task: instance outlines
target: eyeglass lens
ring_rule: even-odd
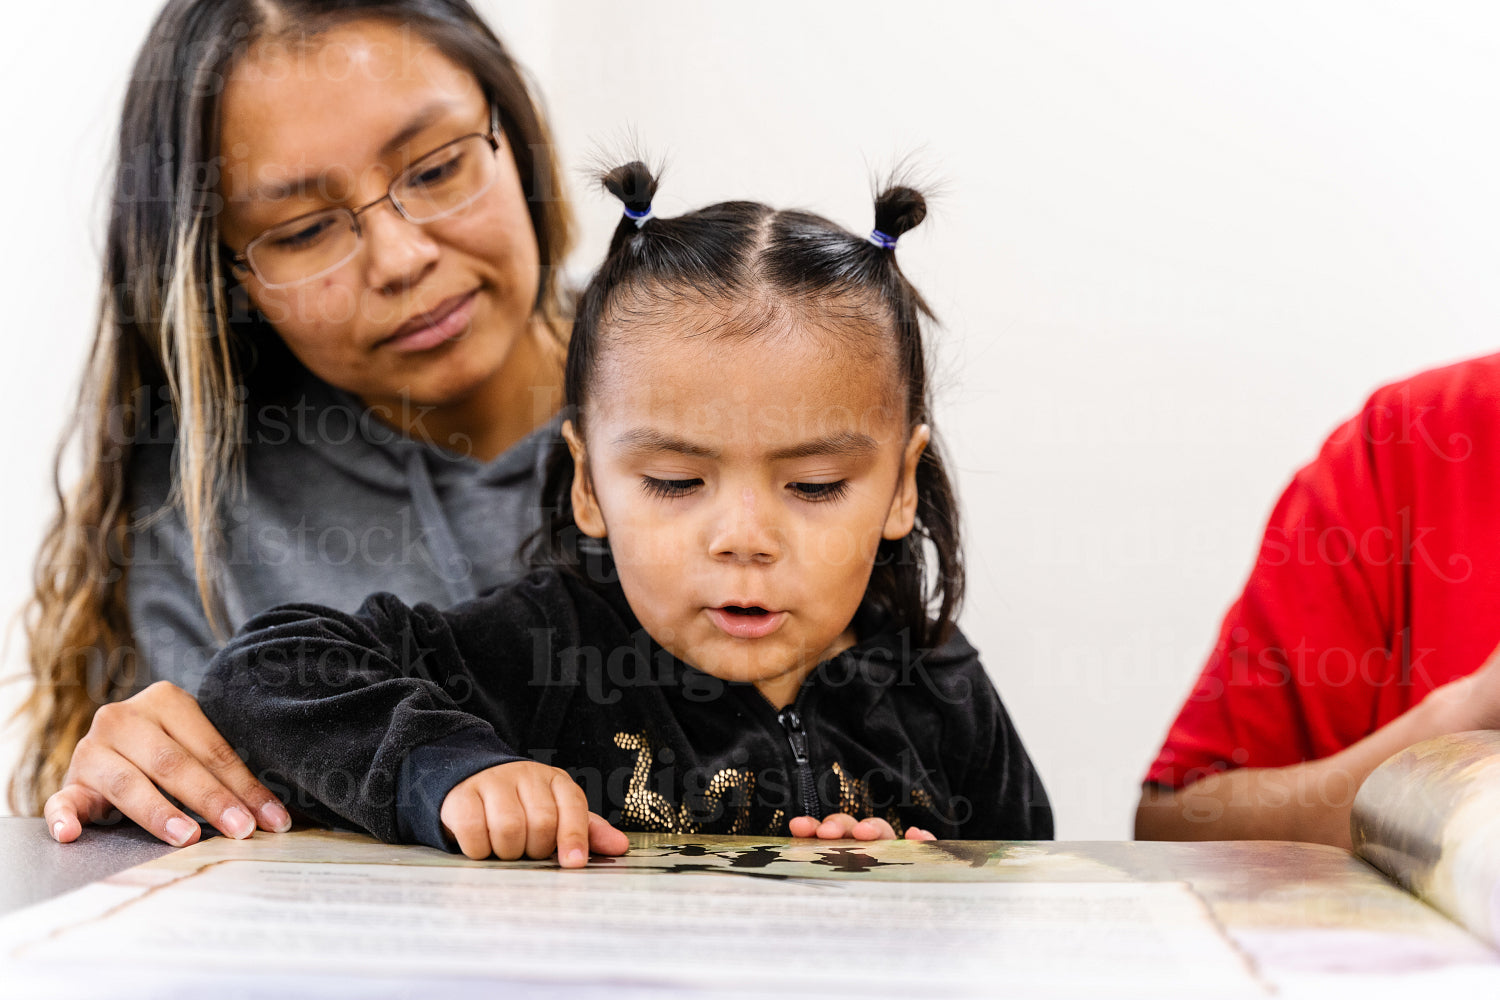
[[[496,178],[495,152],[486,136],[472,135],[446,145],[412,163],[390,184],[389,195],[400,214],[413,223],[430,222],[460,210],[482,195]],[[249,265],[266,286],[288,285],[318,277],[342,265],[357,252],[360,236],[355,214],[344,207],[302,216],[264,232],[245,249]]]

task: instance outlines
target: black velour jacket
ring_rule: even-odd
[[[288,605],[259,614],[215,658],[198,696],[204,711],[263,781],[292,808],[322,825],[355,827],[382,839],[455,849],[438,820],[443,797],[461,780],[496,764],[527,758],[566,769],[586,792],[592,809],[623,830],[785,836],[790,817],[841,812],[889,819],[897,834],[914,825],[947,839],[1051,839],[1053,816],[1040,780],[973,648],[959,635],[939,649],[912,648],[907,635],[864,608],[854,621],[857,645],[816,667],[791,705],[779,712],[750,684],[721,681],[674,658],[642,630],[617,584],[596,584],[564,570],[538,569],[517,583],[443,611],[426,604],[408,608],[390,593],[371,596],[354,616],[312,605]]]

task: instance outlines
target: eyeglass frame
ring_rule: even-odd
[[[410,175],[419,163],[453,146],[476,137],[482,138],[490,145],[492,154],[497,154],[503,140],[498,107],[490,105],[490,131],[467,133],[443,143],[420,156],[393,178],[382,196],[356,209],[340,206],[308,212],[267,228],[248,241],[243,249],[230,257],[233,266],[250,272],[267,288],[286,288],[306,283],[328,274],[348,263],[358,252],[359,243],[364,237],[359,220],[360,215],[386,201],[406,220],[418,226],[448,217],[465,209],[494,184],[494,177],[467,201],[439,214],[421,219],[413,218],[394,195],[394,188]],[[355,248],[348,256],[318,272],[289,282],[271,283],[265,281],[251,262],[249,255],[253,248],[277,230],[329,212],[346,214],[356,237]]]

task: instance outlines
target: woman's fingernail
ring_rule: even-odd
[[[580,866],[585,864],[587,860],[585,853],[581,850],[576,848],[569,851],[566,860],[569,865]]]
[[[60,820],[55,822],[52,829],[53,835],[55,840],[61,841],[62,833],[65,825],[63,821]]]
[[[268,801],[261,806],[258,811],[261,822],[275,832],[281,833],[291,829],[292,821],[286,809],[278,802]]]
[[[221,831],[234,839],[243,839],[249,836],[253,832],[255,824],[249,813],[237,806],[233,806],[223,811],[217,825]]]
[[[195,831],[194,825],[183,817],[174,817],[166,822],[164,831],[168,842],[175,846],[180,847],[187,843]]]

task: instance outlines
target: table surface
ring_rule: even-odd
[[[0,913],[6,913],[61,894],[169,853],[173,849],[131,823],[86,827],[80,839],[68,845],[57,844],[47,832],[45,822],[42,818],[0,817],[0,897]]]
[[[955,860],[964,868],[984,869],[985,882],[1185,882],[1206,904],[1213,920],[1273,986],[1293,996],[1323,996],[1326,987],[1349,988],[1351,974],[1359,976],[1361,993],[1410,997],[1416,984],[1403,978],[1408,974],[1479,973],[1486,993],[1500,985],[1500,955],[1389,881],[1350,853],[1322,845],[1275,842],[1018,842],[1009,844],[951,841],[936,846],[950,871]],[[177,867],[172,850],[133,826],[90,827],[74,845],[54,844],[40,819],[0,817],[0,869],[0,913],[36,903],[148,861]],[[181,865],[201,866],[205,859],[240,855],[268,860],[338,860],[316,841],[271,836],[242,843],[218,839],[203,852],[181,856]],[[437,864],[428,849],[382,845],[364,838],[348,837],[374,863]],[[632,835],[638,846],[649,849],[654,835]],[[127,884],[143,875],[122,876]]]

